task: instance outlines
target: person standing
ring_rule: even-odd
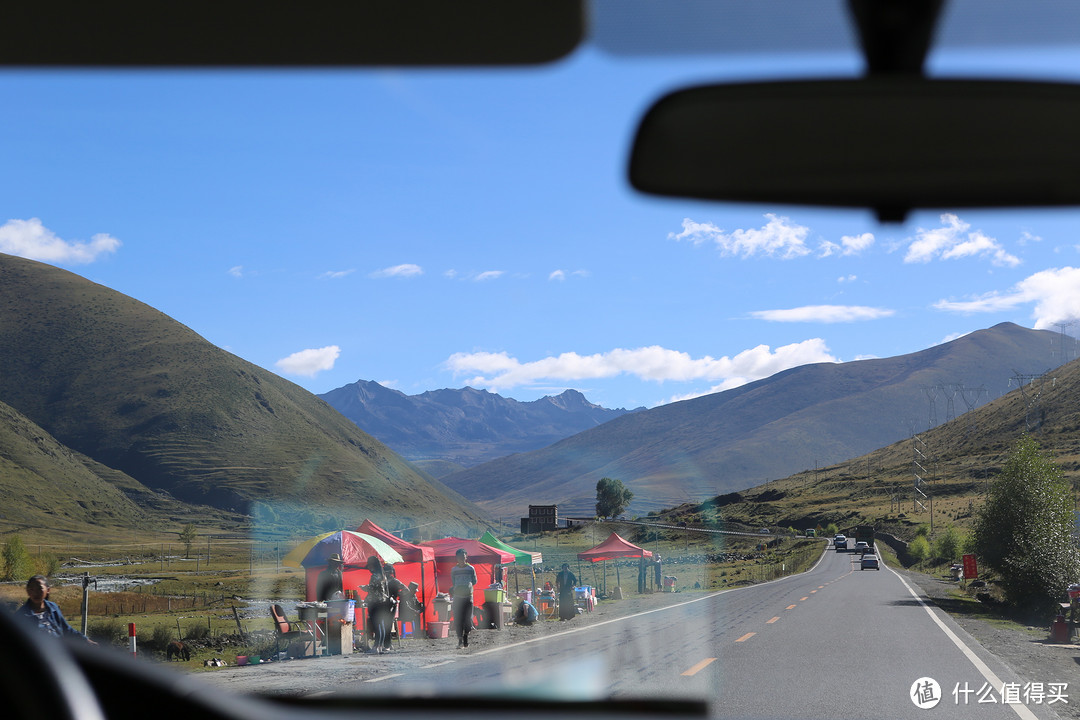
[[[390,603],[388,580],[382,562],[378,557],[374,555],[368,558],[366,568],[370,573],[369,584],[360,587],[366,591],[365,602],[368,612],[369,635],[373,635],[373,649],[379,655],[389,650],[390,636],[388,624],[388,607]]]
[[[574,588],[577,584],[577,579],[570,569],[569,564],[564,563],[561,570],[556,577],[556,586],[558,590],[559,600],[559,616],[562,621],[576,617],[577,612],[574,600]]]
[[[334,599],[335,594],[340,596],[343,592],[343,562],[341,556],[335,552],[327,560],[327,567],[316,578],[316,600],[322,602]]]
[[[468,636],[472,628],[474,607],[473,596],[473,590],[477,580],[475,568],[467,562],[467,552],[463,549],[458,549],[456,553],[457,563],[451,570],[451,580],[452,614],[455,631],[458,637],[458,648],[468,647]]]
[[[93,645],[98,644],[73,628],[66,620],[57,604],[48,600],[50,589],[47,577],[40,575],[35,575],[29,579],[26,585],[27,601],[15,612],[18,618],[47,635],[55,637],[76,638]]]

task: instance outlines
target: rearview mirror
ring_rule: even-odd
[[[883,221],[900,221],[913,208],[945,208],[1080,205],[1080,86],[1050,83],[885,77],[864,79],[715,85],[677,91],[657,101],[642,120],[635,139],[629,169],[631,185],[642,191],[660,195],[718,200],[874,208]]]

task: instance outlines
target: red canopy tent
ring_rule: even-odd
[[[629,542],[613,531],[606,540],[593,548],[578,553],[578,559],[593,562],[627,557],[644,558],[651,558],[653,553]]]
[[[465,549],[469,564],[474,566],[477,576],[477,583],[474,590],[474,606],[479,609],[484,603],[484,590],[496,581],[496,565],[508,565],[514,563],[517,557],[513,554],[474,540],[451,537],[439,540],[429,541],[420,544],[434,549],[439,591],[448,593],[451,589],[450,570],[456,563],[456,553],[458,549]]]
[[[435,548],[410,543],[393,535],[369,520],[365,520],[357,529],[358,532],[373,536],[385,542],[397,551],[403,557],[403,562],[394,565],[395,576],[406,585],[415,581],[418,585],[417,597],[424,604],[424,614],[423,618],[425,623],[436,620],[434,604],[430,600],[434,598],[437,591],[436,581],[437,573]]]
[[[627,541],[613,531],[608,538],[598,545],[590,549],[578,553],[578,560],[586,560],[593,563],[606,560],[632,557],[639,558],[642,564],[645,558],[651,558],[653,553]],[[605,564],[604,579],[604,585],[606,591],[606,566]],[[617,585],[619,581],[618,565],[616,565]]]

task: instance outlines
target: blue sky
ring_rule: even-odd
[[[914,213],[904,225],[882,226],[867,212],[715,204],[647,198],[632,191],[625,180],[626,157],[637,118],[662,92],[691,82],[823,72],[852,74],[859,66],[852,55],[795,57],[766,62],[745,58],[626,59],[587,49],[552,67],[490,71],[3,72],[0,87],[7,106],[0,116],[0,250],[63,267],[159,309],[221,347],[319,394],[363,378],[410,393],[469,384],[526,401],[574,387],[605,407],[652,406],[757,379],[798,364],[906,354],[1003,321],[1050,329],[1080,315],[1078,211]],[[1026,54],[1021,61],[1059,69],[1058,56]],[[977,67],[982,57],[957,55],[955,67]]]

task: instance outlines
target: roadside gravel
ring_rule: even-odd
[[[934,604],[949,614],[962,628],[1007,665],[1025,682],[1068,682],[1069,705],[1055,704],[1055,710],[1061,717],[1080,719],[1080,644],[1057,644],[1049,642],[1049,629],[1042,627],[1024,627],[998,621],[972,613],[969,605],[959,601],[951,594],[957,590],[959,583],[912,571],[898,570],[908,580],[918,586]]]
[[[542,620],[529,627],[510,625],[498,630],[473,630],[468,648],[457,649],[456,638],[432,639],[420,637],[395,642],[393,651],[380,655],[359,653],[337,656],[290,660],[245,667],[222,667],[198,673],[200,682],[204,681],[233,692],[269,695],[307,696],[342,690],[355,690],[358,683],[376,683],[395,675],[452,661],[458,657],[483,653],[496,647],[525,642],[538,637],[573,631],[589,625],[690,600],[701,595],[697,593],[655,593],[613,602],[601,602],[592,613],[583,613],[568,621]]]

